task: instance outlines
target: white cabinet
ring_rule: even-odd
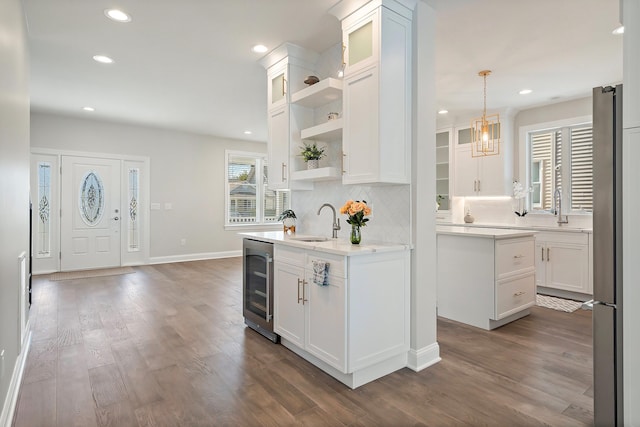
[[[583,294],[592,294],[592,283],[590,271],[589,252],[589,233],[559,232],[541,232],[536,235],[536,286]],[[551,293],[543,289],[542,293]]]
[[[451,130],[447,129],[448,130],[441,130],[436,133],[436,193],[438,197],[439,209],[442,210],[449,210],[450,208],[451,195],[450,186],[450,165],[451,161],[450,157],[451,137]]]
[[[292,44],[285,43],[264,58],[262,64],[267,70],[267,88],[268,130],[269,134],[268,145],[268,187],[273,190],[294,189],[302,190],[313,188],[311,183],[291,180],[292,171],[301,168],[302,159],[294,154],[301,144],[300,129],[310,126],[313,119],[311,114],[306,111],[292,106],[290,100],[291,94],[307,87],[304,83],[306,76],[313,74],[313,68],[318,55]]]
[[[319,286],[313,282],[313,271],[307,263],[307,257],[310,265],[312,259],[322,260],[330,263],[334,270],[340,271],[339,263],[344,263],[344,257],[322,255],[286,248],[277,247],[275,255],[274,281],[277,285],[274,289],[274,332],[328,364],[342,372],[346,372],[345,342],[345,301],[346,297],[344,277],[330,275],[328,286]]]
[[[394,251],[346,256],[276,244],[274,250],[274,331],[281,336],[282,344],[350,387],[354,388],[406,366],[409,347],[410,281],[409,249]],[[312,260],[322,260],[329,263],[329,282],[325,287],[313,283]]]
[[[410,183],[411,119],[411,21],[412,11],[395,3],[382,5],[378,2],[371,2],[345,17],[337,14],[338,18],[342,19],[343,41],[345,48],[344,109],[344,130],[343,135],[344,167],[343,184],[383,183]]]
[[[471,130],[468,126],[456,128],[454,133],[455,141],[455,153],[454,196],[462,197],[475,196],[512,196],[513,160],[512,154],[513,138],[512,120],[509,113],[501,114],[501,134],[500,153],[497,155],[481,157],[473,157],[471,150]]]
[[[452,234],[438,232],[437,239],[437,305],[438,315],[447,318],[488,330],[493,329],[529,314],[529,308],[535,304],[534,236],[497,239],[485,236],[478,237],[461,232]],[[468,255],[463,259],[459,256],[463,253]],[[464,262],[464,268],[459,266]]]

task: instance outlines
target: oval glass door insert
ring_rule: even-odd
[[[104,212],[104,189],[102,181],[96,172],[90,171],[85,175],[80,184],[79,201],[79,207],[81,216],[84,222],[89,226],[96,226],[100,221]]]

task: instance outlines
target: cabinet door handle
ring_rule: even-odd
[[[547,261],[550,261],[550,248],[547,248]]]
[[[300,295],[300,289],[301,281],[298,277],[297,281],[298,287],[297,285],[297,290],[298,294],[297,299],[298,305],[303,299]],[[303,289],[304,291],[304,288]]]
[[[527,292],[521,291],[514,293],[514,297],[516,297],[524,295]]]
[[[305,285],[309,283],[307,281],[303,279],[302,282],[302,298],[303,306],[305,302],[308,302],[308,299],[305,298]]]
[[[542,247],[541,250],[541,261],[544,261],[544,247]]]
[[[478,180],[474,179],[474,187],[473,191],[476,192],[477,190],[477,181]]]
[[[342,151],[341,164],[341,171],[343,175],[346,174],[346,169],[345,171],[344,164],[345,158],[347,154],[343,152]]]
[[[286,94],[286,90],[285,88],[287,81],[285,78],[284,74],[282,77],[282,96],[285,96]]]
[[[519,259],[524,257],[524,255],[514,255],[513,258],[515,259]]]
[[[480,192],[481,190],[481,182],[478,178],[477,184],[478,182],[477,187],[477,191]]]
[[[282,182],[284,182],[286,181],[285,176],[285,172],[286,164],[283,162],[282,161],[281,172]]]

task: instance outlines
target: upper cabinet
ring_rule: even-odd
[[[291,93],[300,91],[306,87],[304,81],[308,75],[312,75],[314,66],[318,55],[295,45],[285,43],[264,58],[261,64],[267,69],[268,117],[268,188],[275,190],[282,190],[287,189],[304,190],[313,188],[311,183],[292,180],[293,171],[300,169],[303,163],[302,158],[298,156],[298,147],[302,145],[300,130],[311,125],[313,121],[312,113],[303,109],[294,107],[291,103]]]
[[[330,11],[342,21],[345,69],[344,82],[344,114],[343,147],[344,161],[343,184],[384,183],[396,183],[405,184],[410,182],[411,118],[411,62],[412,12],[416,2],[385,1],[379,0],[370,2],[355,11],[346,9],[340,3]]]
[[[454,196],[460,197],[477,196],[512,196],[513,166],[513,122],[511,112],[501,113],[500,132],[501,136],[500,151],[498,155],[473,157],[471,150],[471,130],[469,126],[458,127],[454,131],[455,160],[453,185],[454,189]]]
[[[439,206],[439,210],[450,210],[451,187],[450,184],[450,165],[451,161],[450,156],[451,152],[450,148],[452,131],[449,129],[441,130],[436,133],[436,188],[437,202]]]

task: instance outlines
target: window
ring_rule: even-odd
[[[542,210],[549,211],[554,208],[554,195],[557,189],[561,191],[563,211],[568,212],[591,212],[593,199],[592,144],[593,144],[591,123],[529,132],[528,139],[529,182],[531,187],[530,210]]]
[[[226,158],[226,225],[243,225],[272,224],[277,222],[277,218],[282,211],[290,208],[290,192],[284,191],[268,190],[268,180],[266,155],[260,154],[226,151]]]

